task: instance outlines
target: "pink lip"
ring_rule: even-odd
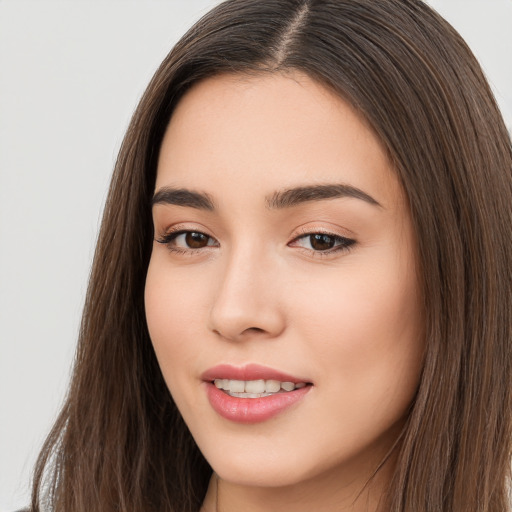
[[[256,364],[249,364],[242,367],[236,367],[226,364],[221,364],[206,371],[201,375],[201,379],[210,382],[216,379],[245,380],[257,380],[261,379],[268,380],[277,380],[281,382],[291,382],[295,383],[306,382],[311,382],[307,379],[304,379],[299,377],[295,377],[280,371],[267,367]]]
[[[308,382],[307,380],[295,377],[273,369],[253,364],[239,368],[228,365],[220,365],[206,371],[202,376],[209,401],[213,409],[222,417],[234,422],[250,424],[265,421],[277,415],[298,402],[311,390],[311,385],[285,393],[277,393],[268,397],[256,398],[244,398],[232,397],[216,387],[212,382],[216,379],[247,380],[277,380],[283,382]]]

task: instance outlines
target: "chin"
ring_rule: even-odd
[[[230,439],[218,440],[214,445],[209,438],[206,443],[198,443],[201,451],[214,471],[221,479],[237,485],[263,487],[279,487],[293,485],[309,477],[307,468],[312,466],[312,458],[310,453],[304,454],[299,450],[291,450],[275,449],[276,442],[260,442],[256,439],[251,443],[230,442]]]
[[[308,475],[298,471],[296,467],[295,468],[287,464],[267,464],[256,468],[254,464],[224,459],[220,463],[213,466],[215,473],[223,480],[238,486],[257,487],[276,488],[293,486],[308,479]]]
[[[274,448],[269,447],[269,443],[262,443],[255,439],[250,447],[246,444],[217,442],[214,446],[210,441],[209,446],[199,446],[213,470],[221,479],[234,485],[257,487],[277,488],[288,487],[314,480],[318,477],[326,476],[330,473],[342,476],[348,467],[352,467],[351,453],[342,453],[333,451],[327,452],[324,445],[314,446],[314,443],[309,443],[309,450],[304,439],[296,440],[288,445],[275,440],[270,443]]]

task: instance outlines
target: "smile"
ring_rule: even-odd
[[[312,383],[307,379],[296,377],[274,369],[253,364],[242,367],[236,367],[229,365],[219,365],[205,372],[202,376],[203,383],[207,397],[213,410],[223,418],[236,423],[256,423],[264,421],[283,413],[293,406],[298,405],[313,387]]]

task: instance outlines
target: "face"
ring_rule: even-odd
[[[201,451],[222,479],[242,485],[285,486],[329,475],[368,476],[397,436],[417,387],[422,359],[422,323],[416,266],[414,236],[404,194],[381,144],[357,113],[346,102],[306,76],[296,73],[250,77],[226,75],[205,80],[192,88],[179,103],[167,129],[160,152],[153,208],[155,239],[146,282],[145,299],[148,326],[158,361],[169,389]]]

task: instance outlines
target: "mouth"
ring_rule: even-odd
[[[241,423],[255,423],[267,420],[283,412],[303,399],[313,386],[312,382],[305,378],[295,377],[267,367],[252,364],[240,368],[229,365],[219,365],[209,370],[202,375],[208,399],[212,407],[220,416],[231,421]]]
[[[290,381],[286,381],[282,382],[277,380],[271,379],[266,380],[262,379],[245,381],[241,380],[220,379],[216,379],[211,383],[218,389],[223,391],[228,395],[234,397],[251,399],[268,397],[280,393],[287,393],[297,389],[301,389],[312,384],[304,382],[295,383]]]

